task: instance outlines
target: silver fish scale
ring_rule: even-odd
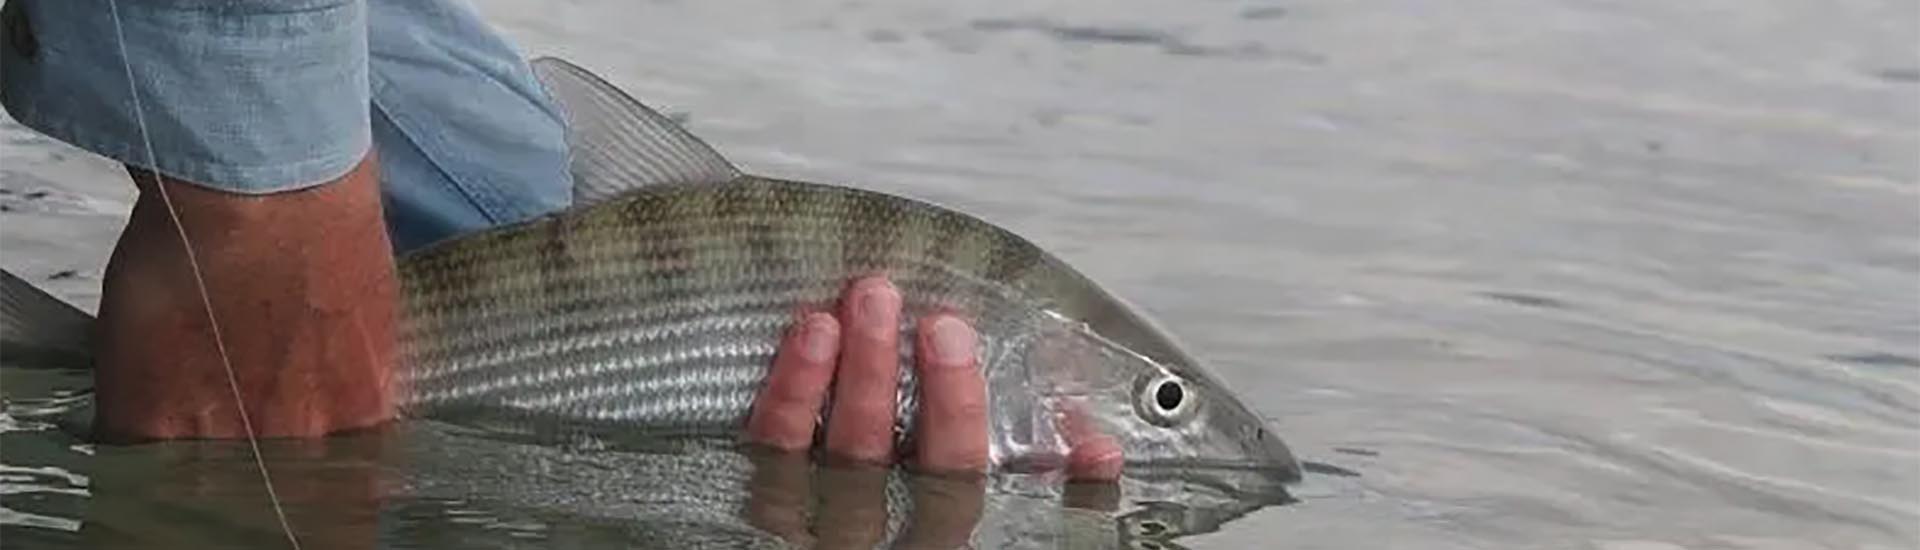
[[[402,329],[409,414],[454,420],[468,416],[511,431],[610,430],[620,433],[705,435],[737,433],[782,335],[802,309],[831,309],[844,283],[861,274],[885,272],[908,302],[902,342],[911,344],[911,320],[932,311],[954,310],[973,319],[986,347],[1028,335],[1046,304],[1033,300],[1033,283],[1061,277],[1058,263],[1018,237],[972,218],[911,200],[837,187],[744,177],[729,184],[649,188],[549,217],[496,229],[417,252],[400,260],[407,309]],[[912,370],[903,368],[902,423],[910,425],[915,403]],[[1001,366],[988,363],[989,377]]]

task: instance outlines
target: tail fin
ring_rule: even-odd
[[[7,271],[0,269],[0,355],[8,365],[21,367],[86,369],[92,366],[90,331],[93,320],[92,316],[66,303]]]

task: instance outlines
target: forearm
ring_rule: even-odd
[[[193,249],[222,341],[217,344],[178,230],[150,173],[134,171],[141,194],[106,271],[96,340],[99,351],[95,435],[108,441],[187,437],[245,437],[220,351],[223,343],[242,400],[257,436],[312,436],[378,424],[393,416],[392,373],[395,362],[396,284],[391,253],[381,216],[376,163],[370,158],[336,181],[304,190],[266,195],[239,195],[175,181],[163,184]]]

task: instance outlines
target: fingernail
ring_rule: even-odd
[[[951,366],[971,366],[976,346],[976,336],[973,330],[965,323],[951,316],[940,316],[932,325],[931,345],[933,358],[937,364]]]
[[[829,315],[822,313],[815,313],[807,316],[802,326],[800,335],[801,355],[811,363],[829,364],[834,358],[839,337],[835,320]]]
[[[857,304],[860,326],[865,329],[890,331],[895,329],[892,319],[897,316],[898,301],[895,297],[892,286],[884,281],[866,284],[859,294]]]

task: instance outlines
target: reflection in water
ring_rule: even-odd
[[[1057,472],[965,477],[919,475],[903,470],[840,465],[803,456],[740,447],[729,441],[691,441],[672,452],[648,453],[574,449],[503,441],[434,422],[415,422],[375,431],[319,440],[263,440],[261,449],[292,527],[307,548],[547,548],[551,547],[696,548],[1014,548],[1133,549],[1178,548],[1177,538],[1217,531],[1223,524],[1262,507],[1287,502],[1285,495],[1227,495],[1216,490],[1182,491],[1179,472],[1143,470],[1118,484],[1064,483]],[[71,472],[82,497],[47,501],[7,496],[10,513],[80,518],[76,529],[13,523],[4,526],[9,548],[275,548],[287,546],[245,442],[179,441],[132,446],[85,447],[50,420],[84,416],[85,407],[45,407],[46,400],[26,399],[9,387],[7,419],[11,426],[38,426],[43,429],[5,431],[9,463],[34,463]],[[64,446],[42,448],[15,442],[66,442]]]
[[[872,548],[890,539],[896,548],[958,548],[966,543],[979,519],[984,501],[985,484],[982,479],[924,475],[906,476],[906,491],[888,490],[897,483],[894,470],[854,465],[825,465],[818,468],[805,456],[751,448],[748,452],[753,464],[746,515],[750,524],[799,547]],[[906,499],[897,498],[904,491]]]
[[[245,444],[227,441],[173,441],[135,446],[99,446],[84,468],[92,476],[91,494],[78,536],[86,548],[275,548],[287,546],[287,537],[274,515],[257,467]],[[377,537],[382,498],[390,490],[384,474],[391,433],[376,432],[317,440],[262,440],[260,448],[272,471],[277,496],[303,546],[310,548],[372,548]]]
[[[901,469],[880,469],[812,460],[805,456],[738,447],[729,441],[704,441],[672,453],[582,452],[535,445],[505,444],[437,424],[423,422],[406,437],[411,456],[406,471],[408,494],[390,507],[442,506],[456,501],[470,522],[523,526],[514,537],[444,526],[448,514],[412,514],[402,529],[459,538],[457,545],[491,548],[543,547],[557,541],[649,548],[725,547],[902,548],[1151,548],[1150,542],[1215,531],[1222,523],[1278,501],[1273,498],[1228,502],[1209,496],[1205,508],[1176,499],[1150,504],[1133,499],[1132,484],[1153,483],[1141,478],[1114,484],[1063,483],[1058,473],[1002,474],[979,478],[920,475]],[[1144,519],[1176,527],[1143,535],[1129,525]],[[385,540],[397,546],[411,546],[421,541],[399,532]]]

